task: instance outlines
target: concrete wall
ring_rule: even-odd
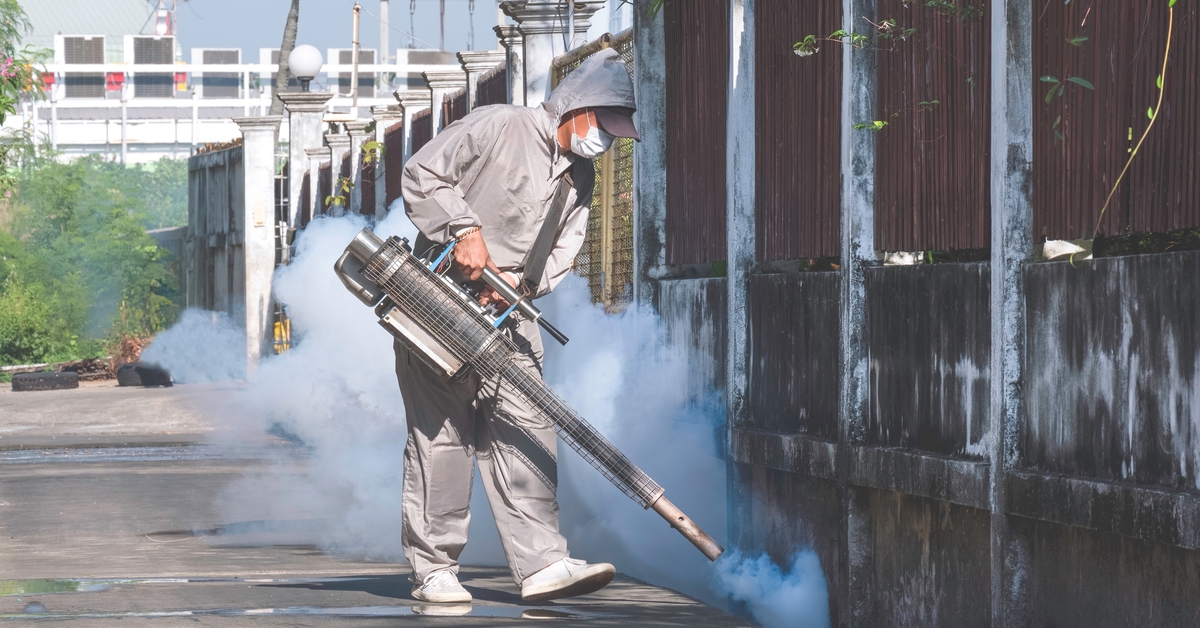
[[[731,0],[730,35],[727,231],[728,276],[723,279],[679,279],[695,269],[669,267],[662,259],[664,174],[662,96],[653,92],[663,72],[662,22],[644,11],[649,0],[635,7],[641,142],[637,153],[638,299],[658,307],[670,334],[689,341],[698,382],[723,392],[726,400],[731,546],[768,553],[783,566],[798,549],[816,551],[829,584],[831,617],[835,626],[1200,626],[1200,281],[1200,251],[1050,263],[1035,260],[1031,203],[1033,79],[1029,38],[1036,15],[1023,0],[1000,0],[988,6],[991,50],[990,240],[985,262],[884,266],[874,241],[874,142],[872,134],[851,129],[854,121],[876,119],[873,53],[842,47],[843,69],[841,256],[834,270],[804,271],[806,260],[764,262],[755,257],[756,208],[754,31],[756,0]],[[847,31],[874,12],[874,0],[843,1]],[[726,343],[706,354],[710,333],[722,328]]]
[[[239,146],[201,154],[189,158],[189,215],[187,235],[185,241],[185,284],[182,288],[185,307],[224,311],[234,315],[241,313],[238,303],[244,292],[241,247],[244,237],[243,229],[245,208],[244,191],[243,148]]]
[[[1025,269],[1027,295],[1027,416],[1023,438],[1027,468],[1193,491],[1200,487],[1200,318],[1196,315],[1200,296],[1200,252],[1185,252],[1032,265]]]

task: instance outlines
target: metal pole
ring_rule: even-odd
[[[57,151],[58,147],[58,126],[57,103],[57,98],[52,88],[51,95],[51,133],[50,133],[52,149]]]
[[[361,5],[356,2],[353,9],[352,59],[351,89],[352,101],[351,112],[357,120],[358,114],[358,80],[359,51],[360,15]]]
[[[389,0],[380,0],[380,62],[385,65],[390,63],[390,56],[388,36],[389,22]],[[382,81],[385,95],[391,93],[391,82],[387,72],[382,72]]]
[[[575,35],[574,22],[574,0],[566,0],[567,5],[568,39],[564,48],[564,51],[569,51],[573,48],[573,44]]]
[[[198,143],[198,123],[199,119],[198,110],[198,96],[193,92],[192,97],[192,114],[190,131],[190,135],[192,150],[192,154],[194,154]]]
[[[122,97],[121,104],[121,164],[124,165],[127,163],[127,101]]]

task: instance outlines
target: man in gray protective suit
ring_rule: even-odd
[[[534,298],[550,293],[568,273],[584,239],[595,174],[590,160],[607,150],[615,137],[638,137],[631,118],[635,106],[632,82],[621,57],[613,50],[601,50],[572,72],[540,107],[501,105],[482,107],[447,127],[407,161],[402,175],[405,210],[420,232],[414,247],[417,253],[454,241],[455,271],[476,281],[487,266]],[[558,527],[556,437],[551,425],[496,381],[482,381],[475,375],[460,383],[444,379],[397,342],[397,375],[406,410],[409,438],[405,453],[402,545],[413,570],[413,597],[428,602],[471,602],[471,595],[457,582],[458,558],[467,540],[473,461],[477,459],[508,563],[526,602],[588,594],[608,584],[615,574],[614,566],[572,559]],[[514,312],[502,328],[521,350],[518,358],[541,370],[542,344],[537,325]],[[486,287],[479,302],[504,304],[500,296]]]

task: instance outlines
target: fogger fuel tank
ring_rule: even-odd
[[[540,374],[512,358],[518,348],[497,328],[514,309],[538,323],[564,345],[567,338],[542,318],[540,312],[491,271],[485,272],[485,281],[515,305],[502,313],[483,309],[466,289],[444,275],[433,271],[444,263],[445,253],[432,263],[414,256],[405,241],[394,237],[384,241],[368,229],[362,229],[335,263],[335,270],[347,289],[378,314],[381,325],[437,372],[459,379],[472,370],[485,380],[496,379],[543,415],[565,442],[625,494],[645,508],[652,508],[711,560],[715,560],[724,550],[707,534],[664,496],[664,489],[624,455],[542,381]]]

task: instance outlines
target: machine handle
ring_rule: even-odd
[[[542,327],[556,340],[562,345],[566,345],[569,341],[569,338],[550,324],[543,316],[537,319],[538,324]]]
[[[531,303],[530,299],[522,299],[519,293],[494,271],[489,268],[484,268],[482,278],[491,287],[502,297],[510,303],[516,303],[518,311],[528,318],[536,321],[563,346],[570,340],[552,325],[546,321],[539,309]]]

